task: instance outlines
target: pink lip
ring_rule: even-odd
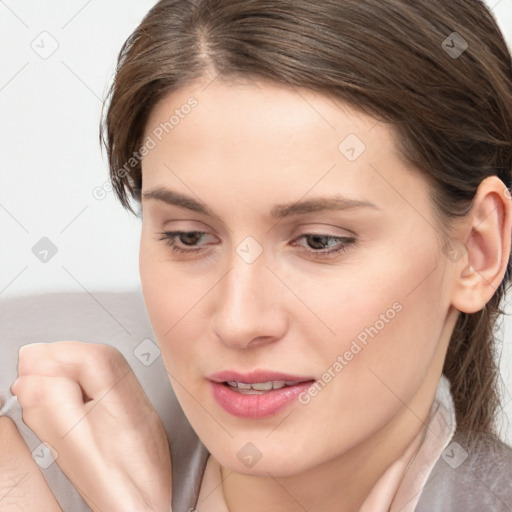
[[[313,378],[266,371],[255,371],[247,374],[231,371],[226,371],[213,374],[208,377],[212,389],[213,397],[220,406],[229,413],[237,417],[254,419],[268,417],[277,413],[294,402],[300,394],[308,389],[312,385]],[[230,381],[235,381],[249,384],[258,382],[279,381],[296,382],[296,384],[258,394],[247,395],[234,391],[224,383]]]

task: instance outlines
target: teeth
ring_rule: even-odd
[[[270,381],[259,383],[252,383],[252,384],[233,381],[228,381],[227,384],[231,387],[241,390],[248,391],[250,395],[252,391],[261,392],[265,391],[269,391],[273,389],[280,389],[284,387],[296,384],[296,382],[292,381]]]
[[[252,389],[259,391],[268,391],[272,389],[273,387],[272,381],[267,381],[269,382],[259,383],[255,383],[251,384]]]

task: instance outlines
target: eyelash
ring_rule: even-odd
[[[295,240],[311,238],[315,237],[327,239],[328,241],[333,240],[337,241],[338,245],[334,249],[326,250],[316,250],[309,248],[304,248],[302,249],[317,257],[322,258],[332,257],[337,255],[348,250],[349,246],[353,245],[356,241],[355,237],[337,236],[333,235],[329,235],[318,233],[305,233],[301,235]],[[296,245],[295,243],[292,245]]]
[[[357,240],[353,237],[338,236],[313,233],[306,233],[299,236],[296,240],[309,237],[319,237],[328,239],[328,241],[332,240],[336,240],[341,243],[335,249],[323,250],[303,249],[316,257],[323,258],[331,256],[335,256],[340,253],[348,250],[349,246],[354,244]],[[200,231],[167,231],[159,233],[158,240],[163,241],[170,247],[174,253],[185,255],[190,255],[202,251],[203,247],[188,246],[191,248],[185,249],[177,245],[176,238],[185,235],[208,235],[208,233]]]
[[[203,249],[200,247],[196,247],[190,246],[190,249],[185,249],[176,245],[176,238],[183,235],[189,235],[193,234],[202,235],[207,235],[208,233],[200,231],[164,231],[166,232],[159,233],[161,237],[157,240],[164,241],[169,246],[170,246],[173,252],[181,254],[189,254],[198,252]]]

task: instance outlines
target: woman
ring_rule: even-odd
[[[512,218],[510,195],[512,159],[512,73],[510,56],[496,24],[483,3],[476,1],[278,1],[160,1],[123,46],[103,128],[114,188],[125,208],[141,207],[140,275],[147,308],[171,381],[183,410],[209,453],[207,463],[198,462],[193,469],[198,485],[173,487],[174,510],[225,511],[289,511],[508,510],[512,499],[512,451],[497,439],[495,423],[498,400],[493,328],[509,276]],[[37,434],[43,413],[28,399],[31,379],[49,378],[42,361],[60,359],[49,346],[30,348],[21,359],[23,370],[14,388]],[[82,348],[68,343],[59,350],[78,362]],[[68,378],[79,384],[94,376],[80,371]],[[148,442],[135,428],[127,429],[135,444]],[[137,411],[137,399],[125,394],[126,410]],[[87,403],[100,399],[101,393],[87,393]],[[62,360],[51,369],[57,374],[66,366]],[[84,489],[79,469],[72,480]],[[165,498],[154,509],[166,510]]]

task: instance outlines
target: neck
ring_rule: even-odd
[[[396,490],[409,461],[423,437],[436,390],[437,382],[421,388],[410,404],[404,406],[393,419],[379,430],[350,450],[304,472],[282,477],[266,477],[236,474],[222,467],[223,489],[229,512],[259,512],[263,510],[271,510],[275,512],[304,512],[304,510],[315,510],[345,512],[359,512],[371,491],[391,465],[398,463],[400,471],[390,478],[389,483]],[[406,454],[407,460],[396,462]],[[392,500],[394,492],[388,499]]]

